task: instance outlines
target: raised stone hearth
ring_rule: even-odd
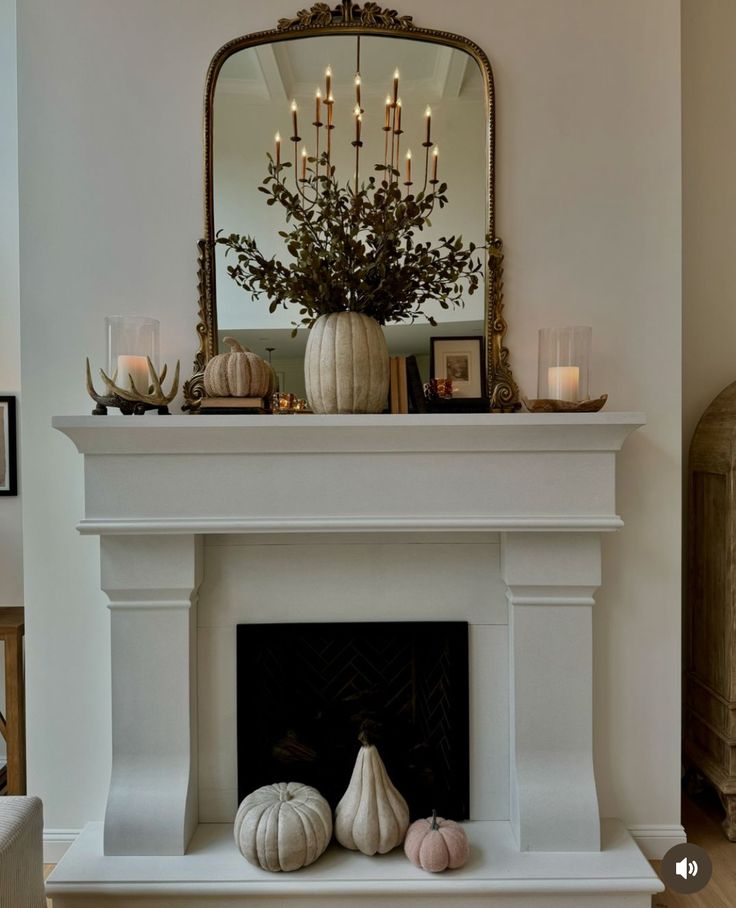
[[[85,454],[85,509],[79,531],[101,536],[102,587],[111,601],[113,769],[104,824],[90,823],[47,883],[55,908],[169,906],[300,905],[349,904],[361,908],[379,904],[481,906],[491,897],[498,908],[645,907],[661,885],[620,821],[599,819],[592,755],[592,610],[600,576],[600,535],[623,526],[615,507],[615,455],[629,433],[645,421],[640,414],[562,415],[202,417],[59,417],[53,422]],[[250,867],[238,853],[228,824],[202,823],[198,774],[196,606],[202,577],[202,537],[209,534],[317,541],[349,535],[356,540],[390,539],[430,545],[438,539],[493,538],[499,543],[507,605],[497,623],[506,647],[503,722],[510,764],[499,765],[477,742],[471,746],[471,860],[463,870],[434,877],[414,869],[400,851],[375,860],[334,847],[310,869],[277,876]],[[490,773],[500,780],[502,807],[485,817],[473,805],[473,780]],[[479,689],[477,674],[470,733],[493,708],[490,690]],[[421,604],[408,601],[400,620],[420,620]],[[476,635],[475,665],[492,658]],[[411,590],[413,562],[407,559],[402,586]],[[348,614],[344,620],[376,620],[376,614]],[[323,615],[300,615],[300,620],[325,620]],[[257,571],[248,582],[258,588]]]

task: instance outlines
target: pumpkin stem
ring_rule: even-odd
[[[431,830],[435,831],[439,829],[439,825],[437,823],[437,813],[436,809],[433,809],[432,817]]]
[[[234,338],[228,336],[228,337],[223,338],[223,342],[229,347],[230,352],[237,352],[242,353],[251,352],[246,348],[245,348]]]

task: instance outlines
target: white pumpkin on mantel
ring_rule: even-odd
[[[384,854],[402,844],[409,825],[409,809],[405,800],[392,783],[376,747],[366,742],[359,752],[349,785],[335,812],[335,836],[338,842],[346,848],[359,851],[367,855]]]
[[[316,789],[300,783],[284,782],[261,787],[247,796],[242,802],[237,812],[234,828],[235,840],[240,851],[249,863],[272,872],[297,870],[316,861],[326,849],[332,835],[332,812],[328,803]]]
[[[320,316],[310,330],[305,353],[305,382],[307,399],[313,412],[322,414],[379,413],[386,407],[389,387],[389,353],[383,330],[376,320],[359,312],[343,311]]]

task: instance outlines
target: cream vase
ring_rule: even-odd
[[[389,357],[387,344],[381,327],[374,319],[357,312],[345,311],[321,316],[311,328],[305,352],[305,381],[307,398],[313,413],[324,414],[377,413],[386,408],[389,386]]]

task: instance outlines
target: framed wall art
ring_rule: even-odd
[[[430,377],[437,379],[450,379],[452,383],[452,395],[454,399],[477,399],[486,397],[484,357],[484,339],[480,336],[469,336],[453,337],[432,337],[430,351]]]
[[[11,496],[17,495],[17,464],[16,441],[16,400],[14,396],[0,396],[0,495]]]

